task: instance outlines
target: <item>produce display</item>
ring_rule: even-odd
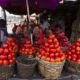
[[[12,50],[10,50],[10,45],[8,43],[4,43],[2,47],[0,49],[0,65],[8,65],[14,63],[16,61],[15,52],[14,54]]]
[[[48,39],[45,43],[43,47],[41,48],[40,49],[37,53],[37,57],[46,61],[51,62],[60,62],[64,61],[65,57],[65,54],[61,51],[58,40],[57,40],[53,34],[50,34]]]
[[[80,63],[80,38],[78,38],[76,42],[72,45],[71,46],[66,52],[66,55],[67,59],[68,59],[75,62]]]
[[[25,39],[21,41],[21,48],[19,50],[20,54],[25,55],[32,55],[35,51],[34,47],[32,46],[30,41],[31,40]]]
[[[54,29],[53,32],[56,36],[59,42],[61,47],[69,47],[71,44],[69,40],[66,36],[64,32],[63,32],[58,28],[56,29]]]
[[[3,45],[3,46],[7,46],[8,43],[9,47],[10,45],[9,50],[12,51],[14,53],[18,52],[18,44],[15,38],[9,37],[7,40],[7,44]]]

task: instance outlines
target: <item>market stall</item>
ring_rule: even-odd
[[[35,24],[37,23],[30,22],[30,12],[37,12],[38,9],[40,12],[46,9],[48,10],[52,10],[54,11],[57,7],[59,2],[57,1],[59,0],[46,0],[48,1],[42,0],[44,1],[38,0],[24,0],[26,1],[18,0],[10,0],[12,1],[6,0],[0,0],[0,3],[3,8],[15,14],[27,14],[27,22],[26,20],[19,24],[14,24],[13,30],[13,34],[8,36],[6,41],[2,45],[0,48],[0,79],[3,80],[14,79],[12,80],[23,79],[38,79],[59,80],[74,80],[74,79],[78,80],[80,76],[80,38],[76,38],[78,39],[73,43],[71,43],[65,34],[65,32],[57,25],[53,28],[51,30],[50,25],[44,23],[44,27],[41,23],[39,24]],[[33,37],[30,37],[29,34],[31,33]],[[44,19],[46,23],[46,21],[48,20]],[[54,7],[53,5],[54,3]],[[14,9],[15,8],[17,9]],[[43,20],[43,17],[42,18]],[[34,27],[31,27],[32,26]]]

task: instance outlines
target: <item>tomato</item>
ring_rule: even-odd
[[[54,58],[55,54],[54,56],[54,53],[51,53],[50,56],[52,58]]]
[[[80,43],[78,42],[76,42],[76,45],[77,47],[80,46]]]
[[[11,60],[10,58],[9,63],[12,64],[13,62],[12,58]]]
[[[56,51],[56,49],[50,49],[51,54],[52,53],[55,53]]]
[[[80,47],[76,47],[76,50],[79,51],[80,51]]]
[[[59,53],[56,52],[55,55],[55,57],[59,57]]]
[[[9,48],[9,44],[8,43],[4,43],[6,44],[3,44],[3,48]]]
[[[50,45],[47,43],[45,43],[44,46],[47,47]]]
[[[65,55],[63,55],[60,59],[61,61],[65,60]]]
[[[9,49],[4,49],[4,54],[9,54]]]
[[[47,57],[50,55],[47,51],[45,54],[46,58]]]
[[[3,60],[3,64],[6,65],[10,64],[9,63],[9,61],[7,60]]]
[[[54,48],[58,48],[59,47],[59,43],[57,41],[54,46],[56,47]]]
[[[55,43],[59,42],[58,41],[55,37],[54,42]]]
[[[48,52],[51,50],[49,48],[45,48],[45,51]]]
[[[13,62],[16,61],[16,58],[14,57],[12,58]]]
[[[77,42],[80,42],[80,38],[79,39],[78,37]]]
[[[50,44],[54,42],[53,41],[52,39],[48,39],[48,43]]]
[[[46,57],[46,59],[45,60],[49,62],[50,61],[50,57]]]
[[[77,58],[77,56],[78,55],[74,54],[73,53],[72,58]]]
[[[55,62],[61,62],[60,58],[57,57],[55,60]]]
[[[8,59],[12,59],[12,55],[10,53],[8,56]]]
[[[4,64],[3,63],[3,60],[0,60],[0,65]]]
[[[59,55],[61,57],[65,54],[62,52],[60,52]]]
[[[69,55],[73,54],[69,51],[68,54]]]
[[[75,53],[75,49],[72,49],[71,52],[74,53]]]
[[[55,61],[53,57],[52,59],[51,57],[50,62],[54,62]]]
[[[50,39],[54,39],[55,37],[55,35],[51,34],[49,36]]]
[[[76,58],[72,58],[71,60],[76,62]]]
[[[80,56],[80,52],[78,51],[76,51],[76,53],[79,57]]]
[[[67,57],[70,61],[72,58],[69,54]]]
[[[7,56],[5,55],[0,55],[0,59],[3,60],[7,59]]]
[[[4,50],[3,48],[0,48],[0,54],[3,54]]]
[[[52,43],[50,46],[50,49],[53,49],[54,47],[54,45]]]

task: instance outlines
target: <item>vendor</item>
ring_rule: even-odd
[[[36,25],[34,29],[33,30],[33,37],[34,45],[38,47],[38,48],[41,47],[41,46],[44,42],[44,35],[39,26],[40,25]]]

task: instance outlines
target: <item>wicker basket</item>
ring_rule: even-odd
[[[34,73],[37,62],[35,59],[25,59],[27,58],[24,59],[23,57],[19,57],[16,62],[17,62],[17,73],[20,78],[27,78],[31,76],[32,76],[33,72]]]
[[[60,77],[63,67],[65,61],[57,63],[45,62],[47,61],[42,60],[37,58],[39,63],[38,66],[40,74],[47,79],[53,79],[51,80],[56,79],[58,79]]]
[[[66,69],[67,70],[72,73],[79,74],[80,74],[80,64],[77,63],[69,60],[67,60],[66,63],[65,67]]]
[[[10,64],[12,65],[6,65],[2,66],[4,65],[0,66],[0,80],[8,80],[8,78],[12,77],[14,73],[14,64]]]

